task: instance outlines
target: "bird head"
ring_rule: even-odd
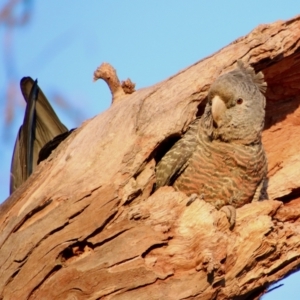
[[[263,94],[266,90],[267,85],[264,81],[264,75],[260,72],[256,74],[252,67],[245,67],[241,61],[238,61],[237,68],[232,71],[220,76],[216,80],[211,86],[208,93],[208,100],[202,120],[202,125],[209,136],[213,139],[218,139],[227,142],[234,142],[247,145],[260,142],[262,129],[264,125],[266,100]]]

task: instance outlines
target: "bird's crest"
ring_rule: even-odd
[[[267,88],[267,84],[264,80],[264,76],[262,72],[255,73],[255,72],[254,68],[250,66],[246,67],[245,67],[243,62],[240,60],[238,60],[237,63],[238,68],[249,78],[258,86],[259,90],[263,93],[265,93]]]

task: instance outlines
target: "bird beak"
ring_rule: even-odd
[[[219,127],[222,120],[224,114],[227,108],[224,102],[220,97],[216,95],[212,100],[212,115],[214,123],[218,127]]]

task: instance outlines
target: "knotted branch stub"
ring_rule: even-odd
[[[121,83],[118,77],[115,69],[108,63],[102,63],[96,70],[94,73],[94,77],[93,80],[95,81],[99,79],[103,79],[106,82],[110,89],[112,96],[112,103],[118,101],[122,98],[127,94],[132,94],[135,90],[135,85],[129,78]]]

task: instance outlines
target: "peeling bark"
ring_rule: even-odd
[[[139,90],[113,103],[109,109],[75,130],[35,172],[0,208],[0,299],[126,299],[254,299],[259,297],[269,285],[296,270],[300,264],[300,179],[300,159],[298,148],[300,140],[300,16],[288,21],[259,26],[246,36],[237,40],[213,55],[200,61],[175,75],[151,87]],[[266,116],[266,124],[263,139],[269,162],[269,196],[273,199],[249,204],[237,210],[237,220],[234,229],[230,231],[226,216],[201,199],[186,207],[188,197],[170,187],[164,187],[153,193],[155,164],[173,141],[183,133],[195,116],[201,114],[208,88],[215,78],[232,68],[237,59],[253,65],[257,71],[263,71],[268,84]]]

